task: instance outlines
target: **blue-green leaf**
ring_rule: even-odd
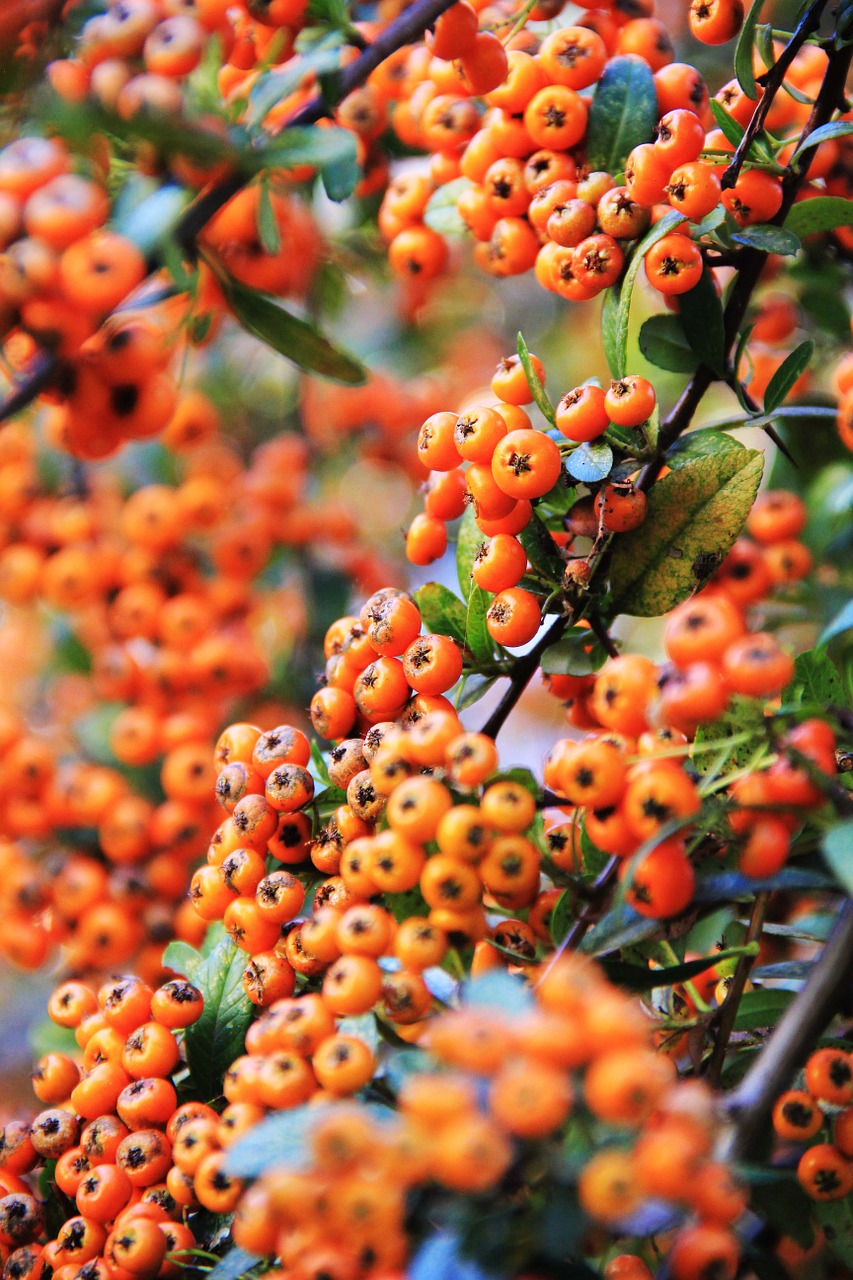
[[[613,452],[606,442],[592,441],[581,445],[569,455],[566,464],[567,471],[575,479],[587,485],[602,481],[608,476],[613,465]]]
[[[795,256],[801,247],[800,240],[791,230],[769,224],[753,224],[731,234],[731,240],[749,247],[756,248],[763,252],[786,256]]]
[[[853,895],[853,819],[846,819],[825,832],[822,838],[821,848],[824,858],[848,894]]]

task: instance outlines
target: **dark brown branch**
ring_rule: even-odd
[[[776,95],[782,87],[786,72],[805,43],[807,38],[818,29],[827,0],[814,0],[793,33],[790,40],[778,59],[764,77],[764,91],[732,159],[721,180],[722,190],[730,189],[736,184],[740,171],[754,140],[763,127],[765,120]]]
[[[706,1075],[711,1085],[718,1086],[737,1013],[750,971],[755,961],[755,955],[742,955],[739,959],[730,986],[716,1022],[714,1047],[707,1065]],[[760,939],[764,924],[769,896],[767,892],[761,892],[755,898],[745,941],[746,945]]]
[[[543,653],[561,638],[569,622],[568,618],[560,617],[550,627],[531,650],[517,659],[510,677],[510,684],[497,706],[482,727],[481,732],[494,739],[517,704],[529,682],[539,667]]]
[[[727,1109],[733,1121],[733,1131],[727,1142],[725,1156],[730,1159],[742,1159],[748,1155],[766,1127],[774,1104],[780,1093],[791,1084],[794,1075],[813,1049],[815,1042],[850,992],[853,984],[853,900],[847,899],[842,906],[838,920],[823,951],[802,989],[788,1008],[754,1064],[727,1100]]]
[[[0,424],[28,407],[51,382],[56,374],[58,367],[58,362],[55,356],[46,352],[41,352],[34,359],[28,369],[26,375],[14,388],[4,402],[0,403]]]
[[[589,928],[599,917],[609,898],[612,884],[616,877],[620,862],[620,858],[612,857],[604,867],[590,889],[589,900],[573,924],[562,945],[561,950],[577,949]]]

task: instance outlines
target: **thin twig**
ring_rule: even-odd
[[[58,359],[51,353],[42,351],[33,360],[27,370],[25,377],[19,381],[7,398],[0,405],[0,424],[28,407],[51,382],[56,374],[59,366]]]
[[[809,36],[818,29],[827,0],[814,0],[792,35],[790,40],[778,59],[764,77],[764,91],[730,163],[722,177],[721,184],[723,190],[734,187],[753,141],[761,130],[776,95],[782,86],[785,74]]]
[[[750,971],[755,961],[755,955],[742,955],[738,961],[730,986],[716,1022],[716,1033],[713,1051],[708,1062],[706,1073],[708,1081],[714,1086],[718,1087],[737,1013]],[[757,894],[752,909],[745,944],[760,940],[765,920],[769,894],[765,891]]]
[[[543,653],[561,638],[569,622],[567,617],[559,617],[539,640],[533,648],[517,660],[510,677],[510,684],[497,706],[482,727],[481,732],[494,739],[517,704],[527,685],[539,667]]]
[[[727,1100],[727,1110],[733,1121],[733,1128],[725,1142],[724,1159],[742,1159],[748,1155],[765,1129],[777,1097],[791,1082],[795,1073],[813,1049],[815,1042],[850,992],[853,985],[853,900],[847,899],[840,908],[839,917],[822,953],[812,969],[805,984],[788,1008],[753,1065]]]

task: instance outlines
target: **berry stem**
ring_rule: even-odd
[[[751,969],[755,961],[755,954],[749,953],[741,956],[738,961],[730,988],[715,1020],[716,1032],[713,1050],[707,1063],[706,1074],[709,1081],[714,1087],[719,1087],[720,1078],[739,1005]],[[756,895],[752,909],[745,944],[759,941],[765,921],[769,896],[767,890]]]
[[[795,1072],[813,1050],[815,1042],[835,1012],[849,1000],[853,973],[853,901],[848,899],[840,906],[837,922],[820,957],[815,964],[804,986],[786,1011],[752,1067],[727,1100],[727,1110],[733,1121],[733,1129],[726,1139],[724,1157],[731,1159],[744,1159],[764,1132],[777,1096],[789,1086]]]

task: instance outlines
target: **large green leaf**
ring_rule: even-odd
[[[337,347],[310,321],[297,317],[266,295],[247,287],[232,277],[219,273],[218,278],[237,319],[246,330],[302,368],[340,382],[352,385],[362,384],[366,378],[365,368],[356,358]]]
[[[796,996],[794,992],[775,988],[755,988],[742,995],[735,1018],[734,1030],[745,1030],[774,1026]]]
[[[748,12],[741,28],[734,55],[734,69],[736,77],[745,94],[751,99],[757,99],[758,94],[753,66],[753,50],[758,22],[765,0],[754,0]]]
[[[744,452],[745,446],[723,431],[712,428],[702,428],[679,437],[667,452],[667,464],[674,470],[690,464],[697,458],[733,452]]]
[[[602,323],[607,346],[607,359],[614,377],[621,378],[627,373],[627,355],[630,314],[633,290],[639,270],[649,249],[685,219],[677,210],[671,210],[663,215],[638,243],[631,257],[618,294],[618,305],[608,304],[602,316]]]
[[[803,703],[816,704],[821,707],[844,702],[845,696],[843,682],[835,665],[827,653],[817,648],[799,654],[795,659],[795,669],[793,679],[783,692],[782,699],[784,705]]]
[[[814,1217],[823,1230],[832,1251],[843,1263],[847,1267],[853,1267],[853,1198],[849,1195],[842,1200],[827,1202],[817,1202],[813,1204]]]
[[[843,196],[821,196],[796,202],[785,219],[784,228],[801,238],[831,230],[836,227],[853,225],[853,201]]]
[[[461,520],[457,537],[456,559],[457,573],[463,600],[468,600],[472,587],[472,579],[471,575],[473,563],[479,549],[485,540],[476,523],[473,507],[468,506]]]
[[[617,173],[623,170],[628,155],[635,146],[651,140],[658,117],[657,98],[653,74],[647,62],[638,56],[616,56],[610,60],[596,87],[590,107],[586,138],[587,161],[591,169]]]
[[[210,1101],[220,1095],[225,1071],[244,1050],[245,1035],[255,1009],[244,990],[242,980],[247,961],[246,952],[240,951],[228,937],[220,941],[201,966],[196,969],[193,980],[204,997],[204,1008],[200,1018],[186,1030],[186,1055],[192,1084],[203,1100]]]
[[[687,341],[694,352],[713,372],[723,375],[725,367],[725,331],[722,304],[716,291],[710,271],[706,270],[694,288],[679,296],[679,320]]]
[[[653,315],[643,323],[639,335],[639,347],[645,358],[656,367],[677,373],[692,373],[697,367],[698,359],[687,340],[677,316],[667,314]]]
[[[824,858],[846,891],[853,896],[853,819],[847,819],[824,833],[822,838],[821,847]]]
[[[756,495],[763,468],[763,455],[756,451],[731,451],[699,458],[660,479],[651,489],[646,520],[640,527],[618,538],[611,565],[610,582],[617,611],[642,616],[657,616],[669,610],[700,587],[730,549],[741,530]]]
[[[473,582],[469,593],[465,630],[465,643],[471,654],[475,666],[492,661],[494,654],[494,643],[488,630],[486,619],[487,612],[490,602],[489,594]]]
[[[460,645],[465,645],[466,627],[466,605],[446,587],[440,583],[430,582],[418,589],[414,594],[414,598],[428,632],[449,636]]]

